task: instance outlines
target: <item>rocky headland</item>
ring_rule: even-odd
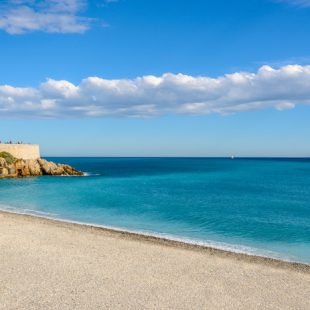
[[[0,152],[0,178],[13,178],[20,177],[41,176],[45,175],[58,176],[84,176],[83,172],[79,171],[72,167],[68,165],[63,164],[59,164],[42,159],[20,159],[14,158],[10,153],[4,152]]]

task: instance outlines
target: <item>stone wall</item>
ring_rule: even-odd
[[[0,152],[4,152],[3,151],[7,152],[11,154],[16,158],[21,159],[36,159],[40,158],[40,152],[39,145],[31,144],[0,144]]]

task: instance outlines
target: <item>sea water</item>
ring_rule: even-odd
[[[211,246],[228,250],[301,262],[310,264],[310,159],[257,159],[201,158],[47,158],[54,161],[69,164],[85,172],[87,177],[38,177],[19,179],[0,179],[0,209],[120,229],[142,233]]]

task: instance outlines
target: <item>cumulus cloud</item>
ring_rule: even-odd
[[[79,16],[79,13],[85,9],[86,5],[86,0],[15,0],[4,0],[0,6],[0,28],[10,34],[20,34],[28,32],[39,31],[54,33],[82,33],[89,29],[91,21],[91,19],[89,18]]]
[[[238,72],[215,78],[204,76],[197,77],[181,74],[166,73],[161,76],[146,76],[129,79],[110,80],[97,77],[89,77],[81,81],[78,86],[68,81],[50,79],[35,88],[29,87],[24,88],[7,85],[0,85],[0,117],[50,117],[54,118],[83,117],[123,116],[136,117],[148,117],[170,113],[193,115],[198,115],[214,113],[227,114],[267,108],[273,108],[278,110],[293,109],[297,104],[310,104],[310,66],[290,65],[277,69],[267,66],[262,66],[256,73]]]

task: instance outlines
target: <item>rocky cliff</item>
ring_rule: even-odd
[[[27,160],[14,158],[11,154],[4,152],[0,153],[0,178],[7,178],[22,177],[37,176],[46,175],[59,176],[64,175],[83,176],[83,173],[79,171],[68,165],[62,164],[58,164],[42,159],[29,159]]]

